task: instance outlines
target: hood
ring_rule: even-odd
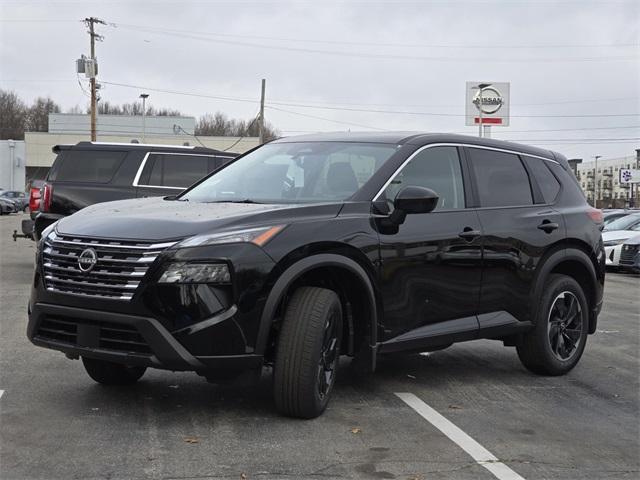
[[[91,237],[137,240],[169,240],[180,239],[199,234],[254,226],[286,224],[303,220],[334,217],[338,215],[343,203],[312,204],[277,204],[207,203],[167,200],[158,197],[118,201],[98,204],[87,207],[68,217],[62,218],[55,229],[62,234]]]
[[[624,230],[616,230],[612,231],[606,231],[602,233],[602,238],[604,242],[616,240],[621,240],[630,238],[634,237],[638,235],[638,231]]]
[[[627,245],[639,245],[640,243],[640,235],[637,235],[631,238],[630,238],[624,242]],[[636,234],[639,232],[635,232]]]

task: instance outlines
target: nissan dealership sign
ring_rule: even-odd
[[[509,113],[510,101],[509,96],[510,84],[506,82],[478,82],[466,82],[466,120],[465,124],[468,126],[478,126],[482,117],[482,125],[509,126]],[[480,89],[479,85],[487,85]]]

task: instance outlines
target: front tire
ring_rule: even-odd
[[[81,358],[86,371],[91,378],[98,383],[106,385],[131,385],[136,383],[145,373],[147,367],[133,366],[129,366],[112,362],[84,357]]]
[[[517,353],[523,365],[531,371],[538,374],[556,376],[565,374],[575,367],[582,355],[586,344],[588,329],[588,304],[584,293],[581,287],[572,277],[558,274],[553,274],[549,276],[538,304],[538,312],[534,329],[527,333],[517,345]]]
[[[277,348],[274,369],[274,398],[277,409],[282,413],[289,416],[308,419],[317,417],[324,411],[329,401],[335,381],[339,360],[342,335],[342,310],[340,300],[337,294],[331,290],[314,287],[301,287],[293,294],[286,308]]]

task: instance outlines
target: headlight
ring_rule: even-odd
[[[603,242],[603,244],[605,247],[609,247],[618,245],[623,243],[627,240],[625,239],[619,239],[615,240],[611,240]]]
[[[220,244],[248,242],[259,246],[263,246],[285,227],[283,224],[276,226],[271,226],[255,228],[201,235],[189,238],[179,243],[175,248],[191,247]]]
[[[47,238],[54,230],[59,220],[58,220],[48,226],[42,231],[41,235],[41,239],[43,240]]]
[[[158,283],[190,283],[229,283],[231,279],[228,265],[224,264],[196,263],[189,263],[182,262],[169,264],[167,268],[158,281]]]

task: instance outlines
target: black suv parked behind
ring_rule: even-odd
[[[38,204],[39,211],[31,215],[35,222],[33,229],[37,240],[42,230],[55,221],[72,214],[89,205],[102,202],[140,197],[174,195],[235,158],[238,154],[201,147],[161,145],[130,143],[81,142],[75,145],[57,145],[52,149],[57,156],[42,188]],[[29,235],[30,223],[23,224],[23,233]]]
[[[602,213],[587,204],[565,158],[557,153],[510,143],[452,135],[387,133],[381,134],[324,134],[280,139],[255,149],[175,197],[121,201],[88,207],[48,228],[38,247],[38,259],[29,306],[28,337],[34,344],[65,352],[69,358],[81,358],[90,377],[105,385],[137,382],[147,367],[195,371],[213,382],[243,373],[257,378],[265,365],[273,367],[276,408],[289,415],[308,418],[321,414],[329,400],[341,355],[354,356],[357,369],[374,370],[377,356],[394,352],[438,350],[460,341],[489,337],[515,347],[524,366],[539,374],[560,375],[574,368],[583,353],[588,334],[595,332],[604,284],[604,253],[601,238]]]

